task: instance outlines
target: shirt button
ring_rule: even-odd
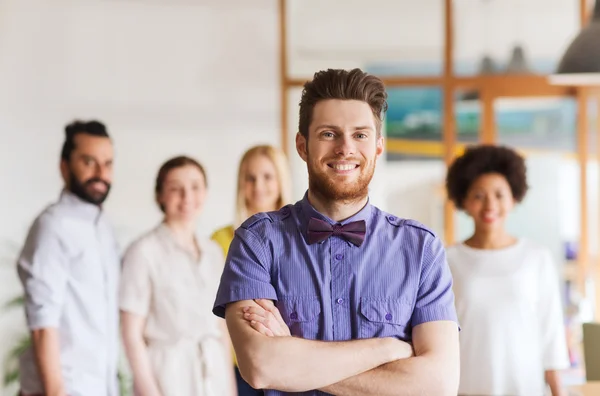
[[[344,301],[344,299],[340,298],[339,298],[336,300],[337,304],[342,304]]]
[[[392,320],[392,315],[389,313],[388,312],[385,316],[385,319],[388,321]]]
[[[343,259],[344,257],[344,255],[342,254],[336,254],[335,257],[335,259],[339,261]]]
[[[396,217],[394,216],[390,216],[387,218],[391,221],[395,221],[396,219]]]
[[[290,318],[293,320],[297,320],[298,319],[298,315],[297,312],[293,312],[290,314]]]

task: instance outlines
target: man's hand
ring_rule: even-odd
[[[283,319],[279,311],[272,301],[267,299],[258,299],[254,300],[259,307],[244,307],[243,310],[244,314],[243,315],[244,319],[248,321],[253,329],[266,336],[272,337],[291,336],[290,331]]]

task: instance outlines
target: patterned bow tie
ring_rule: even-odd
[[[308,240],[309,244],[320,242],[328,238],[332,235],[336,235],[343,238],[357,246],[360,246],[363,242],[365,237],[366,225],[365,221],[363,220],[353,222],[343,225],[335,224],[333,226],[327,222],[316,218],[310,218],[308,226]]]

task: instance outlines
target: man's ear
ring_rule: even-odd
[[[380,135],[377,139],[376,148],[376,153],[378,159],[380,157],[384,150],[384,139],[382,135]]]
[[[296,148],[299,155],[306,163],[307,160],[307,140],[299,131],[296,135]]]
[[[69,174],[70,172],[68,162],[67,160],[61,159],[59,168],[60,168],[61,175],[66,184],[67,183],[69,179]]]

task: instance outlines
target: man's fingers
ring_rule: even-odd
[[[265,324],[267,324],[268,320],[268,318],[257,314],[247,313],[244,314],[244,319],[248,321],[256,321]]]
[[[272,313],[281,323],[285,323],[278,309],[272,301],[267,299],[258,299],[254,301],[260,306],[267,311]]]
[[[246,307],[248,308],[244,310],[244,313],[256,314],[261,316],[266,317],[269,313],[270,312],[260,307]]]
[[[257,321],[253,320],[249,322],[251,326],[252,327],[257,331],[262,334],[270,337],[274,337],[274,335],[272,331],[261,323]]]
[[[255,299],[256,304],[260,306],[260,308],[256,307],[248,308],[244,312],[260,312],[260,315],[265,317],[266,319],[270,320],[271,318],[278,323],[277,335],[285,336],[286,335],[290,335],[290,332],[280,312],[273,302],[273,301],[266,299]],[[268,328],[273,329],[273,323],[266,321],[262,321]]]

